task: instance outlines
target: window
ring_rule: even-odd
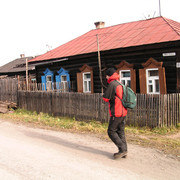
[[[114,67],[116,67],[118,72],[119,72],[120,78],[121,83],[128,86],[129,87],[135,92],[136,92],[136,70],[134,68],[134,64],[131,64],[127,62],[124,60],[122,61],[120,61],[122,62]]]
[[[61,78],[62,83],[63,82],[67,82],[67,76],[66,75],[62,75]]]
[[[54,77],[54,73],[47,68],[43,73],[44,75],[41,76],[42,88],[42,90],[52,90],[53,88]]]
[[[87,93],[85,92],[91,92],[91,73],[89,72],[85,72],[87,73],[83,73],[83,92]]]
[[[69,71],[66,70],[62,68],[61,67],[59,71],[56,72],[59,74],[55,76],[56,80],[56,89],[62,92],[69,92],[70,90],[70,76]]]
[[[127,85],[129,87],[131,87],[131,75],[130,70],[120,70],[119,72],[120,76],[120,80],[122,84]]]
[[[80,72],[77,72],[77,91],[83,93],[94,93],[93,77],[93,71],[92,67],[91,67],[86,64],[84,64],[80,69],[79,67]]]
[[[51,78],[52,77],[48,75],[46,78],[47,83],[48,82],[52,82]]]
[[[47,90],[51,90],[52,88],[52,77],[53,76],[49,75],[47,76],[46,76]]]
[[[61,75],[61,81],[62,89],[65,93],[68,88],[67,76],[65,75]]]
[[[140,93],[145,94],[166,94],[167,92],[166,84],[166,80],[165,67],[161,67],[163,66],[163,62],[159,62],[152,58],[150,58],[144,63],[142,63],[143,69],[139,69],[139,73],[140,87]]]
[[[160,92],[159,77],[159,73],[157,68],[153,69],[146,69],[147,86],[147,93],[150,94],[159,94]]]
[[[32,78],[31,81],[32,83],[36,83],[36,78]]]

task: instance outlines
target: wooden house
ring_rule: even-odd
[[[35,57],[29,56],[31,57],[25,57],[23,53],[22,55],[21,53],[20,58],[18,58],[0,67],[0,79],[1,77],[4,78],[17,78],[22,81],[24,81],[26,78],[26,69],[28,69],[28,73],[29,77],[31,80],[32,81],[36,81],[35,67],[33,63],[26,68],[26,59],[29,60],[33,59]]]
[[[151,94],[159,94],[174,93],[180,90],[180,23],[164,17],[157,17],[155,18],[126,23],[108,27],[104,27],[104,22],[95,22],[96,28],[88,32],[77,38],[33,59],[29,60],[29,64],[33,63],[37,63],[36,70],[37,82],[41,83],[49,81],[52,82],[58,82],[62,80],[73,82],[73,87],[71,91],[89,93],[98,93],[102,92],[102,84],[106,87],[105,70],[109,67],[115,67],[120,75],[120,81],[125,84],[128,84],[136,93]],[[101,63],[98,62],[99,58],[100,57]],[[59,72],[63,70],[61,74]]]

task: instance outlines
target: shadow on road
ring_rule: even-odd
[[[33,138],[37,138],[42,140],[47,141],[51,143],[53,143],[63,146],[73,149],[75,149],[81,151],[89,152],[90,153],[103,155],[111,159],[112,159],[112,153],[105,151],[92,147],[84,145],[79,144],[77,143],[71,142],[67,140],[63,139],[59,137],[57,137],[50,135],[46,135],[41,133],[35,132],[24,132],[25,135]]]

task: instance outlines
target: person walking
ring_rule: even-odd
[[[108,68],[106,72],[106,77],[108,84],[108,86],[103,96],[103,100],[106,102],[109,102],[110,122],[109,120],[108,130],[107,130],[109,138],[112,140],[117,147],[118,148],[118,152],[113,155],[114,158],[125,158],[127,155],[127,145],[125,135],[125,117],[127,114],[127,110],[123,105],[121,100],[123,96],[123,88],[118,81],[120,77],[121,76],[115,72],[117,71],[113,68]]]

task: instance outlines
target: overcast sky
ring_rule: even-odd
[[[150,17],[155,17],[159,16],[159,0],[0,0],[0,66],[20,57],[20,54],[25,54],[25,56],[34,56],[42,54],[63,44],[95,28],[94,22],[100,21],[104,21],[106,27],[123,23],[141,20]],[[180,6],[180,0],[161,0],[161,15],[167,18],[180,22],[180,14],[179,10]]]

